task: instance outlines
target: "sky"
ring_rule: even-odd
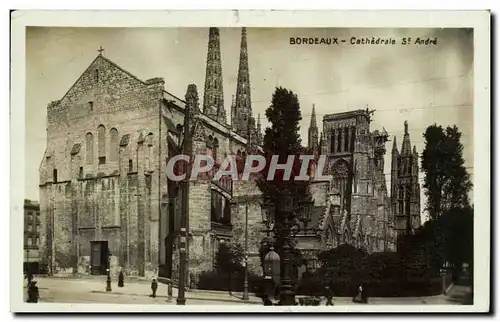
[[[247,32],[252,106],[255,117],[260,113],[263,129],[268,125],[264,115],[276,86],[288,88],[297,94],[302,111],[301,134],[303,145],[307,145],[307,134],[312,106],[315,104],[319,128],[325,114],[368,108],[375,110],[371,130],[385,128],[392,139],[395,135],[400,150],[404,129],[404,121],[408,120],[411,142],[420,154],[424,148],[423,133],[426,127],[434,123],[445,126],[456,124],[462,133],[465,164],[473,180],[473,37],[471,29],[420,29],[309,28],[305,29],[279,28],[249,28]],[[28,27],[26,34],[26,124],[25,198],[38,200],[38,169],[46,146],[46,107],[49,102],[61,98],[98,54],[97,49],[102,46],[106,57],[143,80],[155,77],[164,77],[167,91],[183,99],[188,84],[197,84],[200,99],[203,95],[208,38],[208,28],[84,28]],[[222,66],[225,106],[229,117],[231,100],[236,90],[241,28],[220,28]],[[337,37],[348,41],[339,45],[290,45],[290,37]],[[396,45],[348,45],[350,37],[373,37],[394,38]],[[437,38],[437,45],[401,45],[404,37],[415,39]],[[388,142],[385,162],[387,178],[390,172],[390,152],[393,142]]]

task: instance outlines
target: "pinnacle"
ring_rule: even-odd
[[[311,119],[310,123],[310,127],[313,128],[317,127],[316,117],[315,108],[315,104],[313,104],[312,109]]]

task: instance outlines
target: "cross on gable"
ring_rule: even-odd
[[[100,56],[101,54],[102,56],[102,53],[104,50],[101,45],[98,50]]]

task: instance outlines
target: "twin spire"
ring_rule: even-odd
[[[220,47],[220,39],[219,28],[211,27],[209,31],[209,36],[206,71],[203,110],[204,114],[222,124],[227,124],[227,119],[224,104],[223,84],[222,69]],[[247,35],[246,28],[242,28],[238,74],[236,92],[231,107],[231,124],[234,131],[245,138],[249,138],[252,131],[256,131],[256,137],[260,137],[260,134],[255,127],[255,121],[252,115],[250,87],[247,41]],[[260,128],[260,119],[256,126]]]

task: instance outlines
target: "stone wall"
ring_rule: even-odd
[[[155,273],[158,261],[158,227],[161,191],[167,189],[160,186],[160,121],[159,110],[164,84],[163,80],[158,78],[143,82],[102,56],[98,56],[60,101],[49,103],[47,110],[47,148],[40,167],[41,218],[46,221],[41,239],[46,260],[52,263],[54,273],[71,271],[89,273],[90,241],[107,239],[111,254],[112,272],[117,273],[122,266],[129,275],[151,275]]]

